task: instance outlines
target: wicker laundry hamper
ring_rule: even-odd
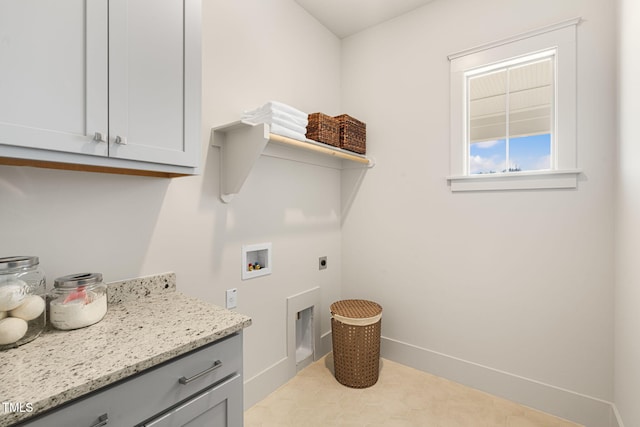
[[[382,308],[378,303],[365,300],[347,300],[337,301],[330,306],[331,313],[332,337],[335,377],[338,382],[346,386],[354,388],[364,388],[372,386],[377,382],[379,373],[380,345]]]

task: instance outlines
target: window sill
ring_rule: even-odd
[[[464,176],[451,176],[447,178],[452,192],[473,191],[527,190],[536,189],[556,189],[577,188],[578,175],[582,172],[576,168],[575,170],[540,171],[534,172],[519,172],[487,174]]]

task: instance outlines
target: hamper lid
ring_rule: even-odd
[[[381,318],[382,308],[379,304],[371,301],[355,299],[343,300],[335,302],[330,306],[330,309],[333,317],[341,322],[353,325],[367,325],[375,323]]]

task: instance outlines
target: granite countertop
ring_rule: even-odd
[[[166,274],[113,283],[108,286],[108,312],[101,322],[87,327],[70,331],[47,330],[35,340],[17,348],[0,352],[0,427],[8,426],[146,369],[241,330],[252,323],[249,317],[185,295],[175,290],[175,274]],[[16,404],[20,404],[24,411],[16,410]]]

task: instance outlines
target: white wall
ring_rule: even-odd
[[[291,0],[247,0],[243,1],[203,0],[203,175],[172,180],[0,166],[0,256],[27,254],[39,256],[50,283],[56,276],[85,271],[103,272],[106,282],[168,271],[177,272],[178,290],[224,306],[224,290],[237,286],[239,294],[238,311],[253,317],[253,325],[245,331],[245,378],[250,392],[253,377],[286,357],[286,297],[320,285],[323,311],[329,313],[328,305],[340,295],[340,171],[272,158],[261,158],[239,196],[228,206],[219,201],[219,150],[209,146],[210,127],[239,119],[241,112],[275,98],[304,110],[339,113],[340,41]],[[273,242],[273,275],[242,282],[240,278],[241,244]],[[331,268],[318,272],[318,256],[328,255]],[[328,318],[322,318],[322,333],[331,329]]]
[[[520,0],[436,0],[421,9],[343,40],[343,110],[367,122],[368,150],[378,163],[367,175],[352,203],[344,208],[342,241],[344,297],[361,297],[379,301],[383,306],[383,353],[406,362],[574,419],[589,406],[604,420],[613,396],[613,187],[615,132],[615,11],[607,0],[528,1]],[[584,170],[577,190],[450,193],[445,177],[449,174],[449,54],[578,16],[585,20],[578,26],[578,167]],[[561,391],[567,401],[578,399],[573,408],[562,408],[549,395]],[[541,387],[549,392],[544,398],[523,390]],[[594,415],[582,415],[595,426]]]
[[[620,42],[619,51],[618,95],[619,133],[616,234],[616,248],[615,349],[615,403],[626,426],[640,425],[640,408],[637,403],[640,392],[640,368],[638,364],[640,357],[640,293],[640,273],[638,269],[638,255],[640,251],[640,171],[637,166],[637,160],[640,156],[638,145],[638,118],[640,114],[640,85],[638,79],[640,72],[640,60],[637,55],[640,45],[640,4],[633,0],[620,0],[618,13]]]

